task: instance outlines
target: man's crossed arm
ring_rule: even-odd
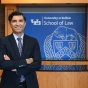
[[[27,64],[31,64],[33,62],[33,58],[27,58],[26,60]],[[4,55],[4,60],[10,60],[10,58],[6,55]],[[16,69],[12,69],[11,71],[16,71]]]

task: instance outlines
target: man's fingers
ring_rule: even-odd
[[[4,59],[6,60],[10,60],[10,58],[6,55],[4,55]]]
[[[14,70],[10,70],[16,72],[16,69],[12,69]]]
[[[33,62],[33,58],[30,58],[26,59],[27,64],[31,64]]]
[[[33,61],[33,58],[30,58],[32,64]]]

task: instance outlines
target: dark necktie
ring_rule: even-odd
[[[22,41],[21,43],[22,38],[19,37],[17,38],[18,42],[18,48],[20,56],[21,56],[22,52]],[[21,74],[20,81],[20,82],[24,82],[25,81],[25,77],[22,75]]]
[[[18,37],[17,39],[18,41],[18,48],[20,56],[21,56],[22,52],[22,41],[21,43],[22,38]]]

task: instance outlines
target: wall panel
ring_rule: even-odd
[[[47,3],[45,4],[50,3],[88,3],[88,0],[13,0],[15,1],[11,0],[1,0],[1,3],[4,4],[14,4],[12,3],[17,4],[27,4],[40,3],[40,4],[43,3],[41,4]]]
[[[12,30],[9,24],[8,17],[10,13],[17,10],[16,5],[6,5],[5,8],[5,36],[11,34],[12,32]]]
[[[40,88],[88,88],[88,72],[37,72],[38,79]]]

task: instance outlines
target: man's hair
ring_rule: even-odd
[[[19,15],[23,16],[24,21],[26,21],[26,18],[23,14],[23,13],[16,11],[12,12],[8,17],[8,19],[10,23],[14,15],[15,16],[21,16]]]

